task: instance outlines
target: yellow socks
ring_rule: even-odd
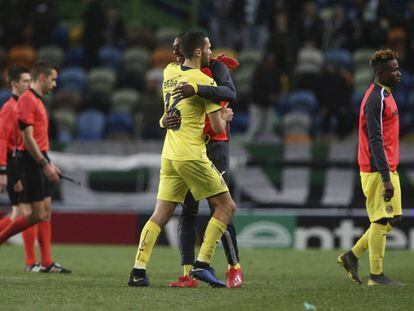
[[[234,265],[228,265],[228,270],[232,269],[232,268],[236,270],[240,269],[241,267],[239,263],[238,263]]]
[[[386,236],[387,232],[387,227],[388,226],[376,223],[371,223],[369,230],[369,250],[370,266],[370,270],[371,274],[380,275],[383,271],[382,264],[383,258],[385,254]]]
[[[197,261],[203,262],[209,264],[210,264],[212,258],[216,248],[218,242],[225,231],[227,227],[224,223],[212,217],[209,222],[206,229],[205,234],[204,240],[201,246]]]
[[[139,244],[136,256],[135,263],[135,268],[142,269],[146,269],[146,265],[148,262],[152,252],[152,250],[158,237],[160,233],[161,229],[154,221],[148,220],[141,232]]]
[[[370,228],[368,228],[361,238],[360,238],[352,248],[352,253],[356,256],[354,257],[360,258],[361,255],[368,249],[369,235]]]
[[[189,276],[190,271],[192,267],[192,265],[183,265],[184,272],[184,276]]]

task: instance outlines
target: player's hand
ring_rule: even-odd
[[[43,168],[44,173],[49,181],[53,183],[58,183],[60,180],[60,175],[59,177],[60,172],[58,168],[52,164],[51,163],[47,163]]]
[[[383,182],[383,196],[385,201],[388,202],[389,202],[394,195],[394,189],[393,185],[391,181],[386,181],[388,182]]]
[[[21,181],[22,180],[18,180],[14,186],[14,191],[17,192],[22,192],[24,190],[23,185]]]
[[[181,125],[181,117],[176,115],[173,115],[169,113],[168,113],[163,117],[162,122],[163,126],[167,129],[179,129]]]
[[[226,56],[225,55],[223,52],[216,57],[216,59],[226,65],[226,67],[230,70],[234,70],[238,68],[240,64],[238,60],[232,57]]]
[[[0,174],[0,192],[4,192],[6,190],[7,186],[7,181],[8,183],[7,176],[6,174]]]
[[[221,110],[221,115],[222,119],[223,119],[227,122],[231,122],[234,114],[232,109],[228,107],[223,107]]]
[[[173,90],[172,95],[173,96],[175,100],[181,100],[185,98],[191,97],[195,95],[195,89],[189,84],[180,84]]]

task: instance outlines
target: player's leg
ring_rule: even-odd
[[[191,275],[203,281],[208,283],[214,287],[225,287],[226,284],[216,279],[214,271],[210,266],[211,261],[215,251],[218,242],[226,230],[229,222],[230,222],[235,210],[235,204],[231,197],[229,192],[226,192],[209,198],[210,203],[214,209],[214,212],[207,226],[203,242],[200,249],[199,254],[191,272]]]
[[[40,272],[45,273],[63,273],[65,274],[73,272],[71,270],[64,267],[58,263],[53,261],[51,248],[52,240],[51,213],[52,215],[52,200],[50,195],[54,186],[50,184],[45,186],[50,187],[47,193],[48,196],[44,199],[45,217],[42,221],[36,224],[35,227],[37,227],[37,238],[39,246],[41,258],[41,263]]]
[[[9,213],[7,214],[0,219],[0,232],[5,228],[10,225],[11,221],[12,223],[11,213]]]
[[[19,159],[18,165],[22,170],[22,176],[24,188],[24,201],[31,205],[31,214],[20,216],[13,220],[11,224],[0,233],[0,245],[10,237],[37,223],[50,219],[50,210],[49,213],[44,203],[44,200],[47,189],[46,188],[45,178],[43,171],[30,155],[29,153],[24,153]]]
[[[176,203],[157,199],[156,206],[154,212],[141,231],[138,247],[135,259],[135,263],[130,275],[128,283],[129,286],[141,287],[145,287],[149,286],[149,280],[146,275],[146,268],[151,256],[152,251],[163,226],[169,221],[176,207]]]
[[[213,216],[210,220],[205,232],[204,239],[197,260],[194,264],[192,269],[190,275],[206,282],[213,286],[222,287],[226,284],[216,279],[213,271],[210,267],[211,257],[212,257],[218,241],[226,229],[226,227],[229,222],[234,211],[234,203],[231,199],[226,183],[211,161],[206,158],[195,161],[189,161],[185,162],[175,161],[174,166],[189,188],[197,202],[208,197],[215,210]]]
[[[37,238],[37,225],[32,225],[34,226],[29,227],[22,232],[23,245],[25,253],[25,266],[24,271],[29,272],[39,272],[40,266],[37,262],[35,248],[35,242]],[[15,206],[16,214],[16,218],[22,215],[29,215],[31,212],[31,207],[29,204],[21,203]]]
[[[243,279],[242,269],[239,263],[239,255],[237,243],[236,232],[233,222],[230,221],[221,239],[228,263],[228,268],[226,274],[227,287],[236,288],[241,286]],[[229,171],[230,167],[229,162],[229,141],[217,141],[211,140],[207,145],[207,155],[208,157],[216,167],[221,174],[227,185],[229,185],[230,178],[229,177]],[[214,210],[211,205],[210,209],[213,214]]]
[[[151,255],[153,248],[162,228],[170,219],[175,209],[177,203],[183,203],[188,190],[186,183],[176,171],[171,161],[166,159],[162,159],[161,164],[159,190],[158,188],[157,202],[153,213],[141,231],[139,244],[135,259],[135,263],[130,275],[128,283],[129,286],[140,287],[145,287],[149,286],[149,280],[146,275],[146,267]]]
[[[199,203],[195,200],[190,191],[186,195],[178,221],[178,240],[181,257],[181,263],[183,267],[183,276],[179,278],[176,282],[169,283],[169,287],[177,287],[181,288],[192,287],[198,287],[198,280],[191,278],[189,274],[195,259],[194,251],[196,239],[196,228]]]
[[[391,181],[394,187],[394,196],[389,202],[385,202],[382,196],[382,185],[376,190],[375,203],[376,210],[372,205],[370,218],[374,218],[370,226],[369,239],[370,271],[370,277],[368,281],[368,285],[403,285],[402,283],[394,281],[385,276],[383,272],[383,259],[385,255],[386,243],[387,234],[391,231],[393,225],[396,225],[401,219],[402,212],[401,203],[401,192],[399,178],[396,172],[391,172]]]

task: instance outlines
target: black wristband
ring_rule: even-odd
[[[38,163],[42,168],[48,164],[49,164],[49,161],[47,159],[43,158],[44,159],[41,159]]]
[[[6,175],[7,173],[7,167],[5,166],[0,166],[0,175]]]

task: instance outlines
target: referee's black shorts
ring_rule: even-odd
[[[16,192],[14,188],[15,184],[20,180],[21,180],[21,170],[19,170],[19,168],[17,164],[17,158],[10,153],[8,153],[7,162],[7,175],[8,181],[7,186],[7,190],[10,201],[12,205],[19,205],[19,204],[24,202],[23,195],[23,191],[19,192]]]
[[[18,165],[22,170],[22,175],[24,190],[24,198],[25,202],[30,203],[43,200],[47,197],[51,196],[54,189],[54,184],[50,182],[45,175],[42,168],[33,158],[28,151],[19,151],[17,154],[18,161]],[[48,158],[46,153],[44,153],[45,157]]]
[[[217,141],[210,139],[206,146],[207,152],[207,156],[212,162],[218,170],[222,175],[227,184],[229,184],[229,141]]]

